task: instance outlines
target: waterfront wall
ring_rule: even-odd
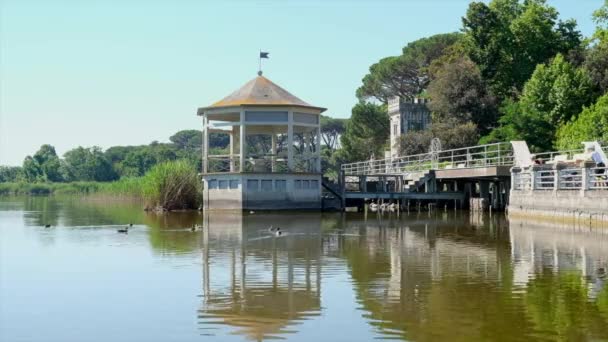
[[[577,190],[560,190],[556,191],[548,190],[536,190],[516,191],[512,190],[510,195],[508,211],[510,216],[519,216],[540,217],[555,221],[565,222],[595,226],[604,226],[608,228],[608,190],[591,190],[587,191]]]

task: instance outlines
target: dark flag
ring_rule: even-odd
[[[260,50],[260,56],[258,57],[263,58],[269,59],[269,52],[261,52]]]

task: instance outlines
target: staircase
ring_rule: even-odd
[[[430,189],[425,189],[425,185],[430,181],[434,180],[435,176],[435,172],[432,170],[422,172],[408,175],[412,178],[404,187],[403,190],[405,192],[423,192]]]

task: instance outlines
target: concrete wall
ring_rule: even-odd
[[[211,174],[203,176],[204,186],[204,209],[214,210],[219,209],[267,210],[302,209],[321,209],[321,174],[294,174],[250,173],[234,173],[232,174]],[[237,187],[232,190],[231,185]]]
[[[571,221],[582,224],[599,225],[603,225],[603,222],[608,222],[608,190],[591,190],[587,191],[571,190],[562,190],[556,191],[546,190],[524,191],[512,190],[510,194],[509,215],[543,217],[554,220],[565,221]]]

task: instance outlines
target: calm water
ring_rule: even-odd
[[[605,284],[608,265],[608,229],[597,230],[524,222],[509,222],[501,215],[480,217],[454,212],[379,217],[375,214],[263,213],[247,214],[221,213],[209,215],[182,213],[160,216],[144,213],[138,204],[103,202],[77,198],[0,198],[0,341],[254,341],[280,338],[296,341],[363,341],[389,339],[417,341],[560,340],[608,340],[608,288]],[[269,225],[281,226],[286,234],[276,239],[266,231]],[[132,221],[135,225],[127,235],[117,233],[116,229]],[[186,229],[196,223],[204,224],[203,231],[192,232]]]

